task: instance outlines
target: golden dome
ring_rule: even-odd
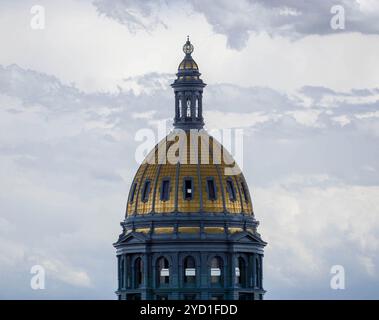
[[[196,62],[192,59],[189,59],[185,58],[180,64],[178,68],[180,70],[198,70],[198,66]]]
[[[215,139],[207,134],[204,130],[198,131],[191,131],[173,130],[167,137],[157,144],[153,150],[149,153],[139,168],[133,180],[130,191],[126,211],[126,215],[141,215],[158,213],[162,214],[183,213],[217,213],[253,215],[253,211],[251,199],[246,181],[240,169],[228,151]]]

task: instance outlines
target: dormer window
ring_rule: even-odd
[[[213,178],[207,178],[207,185],[208,199],[213,201],[216,200],[216,188],[215,183]]]
[[[149,197],[150,189],[150,180],[146,180],[143,187],[141,198],[142,202],[147,202]]]
[[[162,179],[161,192],[161,196],[160,200],[162,201],[166,201],[169,200],[170,190],[170,180],[168,179],[164,179],[163,181]]]
[[[134,200],[134,198],[137,186],[137,182],[135,182],[132,187],[130,197],[130,202],[132,203]]]
[[[227,183],[227,193],[228,191],[230,201],[236,201],[236,195],[233,182],[231,179],[229,179],[225,182]]]
[[[244,182],[242,181],[241,180],[241,184],[242,194],[243,192],[245,202],[248,203],[249,200],[247,188]]]
[[[184,191],[184,200],[191,200],[193,197],[193,182],[191,178],[185,178],[184,181],[183,185]]]

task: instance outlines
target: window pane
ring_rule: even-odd
[[[169,200],[169,180],[164,180],[162,181],[161,196],[161,200],[165,201]]]
[[[214,268],[219,268],[220,266],[220,261],[218,257],[214,257],[213,259],[212,257],[211,263],[211,267]]]
[[[186,115],[187,117],[191,117],[191,103],[190,99],[187,99],[187,108]]]
[[[195,261],[193,257],[189,256],[185,258],[184,263],[184,282],[187,284],[194,284],[196,279],[196,274]]]
[[[132,189],[130,200],[130,202],[133,202],[134,200],[135,193],[137,185],[137,183],[134,183]]]
[[[194,268],[195,266],[195,262],[194,258],[190,256],[191,257],[187,257],[185,261],[185,267],[188,268]]]
[[[214,181],[213,179],[208,179],[207,182],[208,191],[208,195],[210,200],[215,200],[216,198],[216,193]]]
[[[193,191],[192,188],[192,180],[188,179],[185,179],[184,184],[184,199],[187,200],[193,199],[192,198]]]
[[[168,284],[169,282],[169,264],[167,259],[162,257],[158,261],[158,272],[157,274],[158,278],[158,282],[160,285],[163,284]]]
[[[234,187],[232,180],[227,180],[227,190],[229,194],[229,197],[231,201],[235,201],[236,199]]]
[[[246,186],[244,182],[241,182],[241,186],[245,201],[248,202],[248,194]]]
[[[221,278],[222,274],[221,267],[222,263],[220,258],[218,257],[213,257],[211,261],[211,267],[210,271],[211,281],[212,284],[220,284],[221,282]]]
[[[150,182],[149,180],[145,182],[142,194],[142,201],[147,201],[149,196],[150,186]]]

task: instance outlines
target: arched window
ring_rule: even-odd
[[[180,95],[179,97],[178,105],[179,109],[179,118],[183,117],[182,116],[182,101]]]
[[[221,284],[222,282],[222,275],[223,277],[222,270],[222,259],[219,257],[213,257],[211,261],[210,275],[211,277],[211,284]]]
[[[195,115],[197,119],[199,116],[199,102],[198,98],[196,98],[195,103]]]
[[[184,283],[189,284],[194,284],[196,279],[196,268],[195,259],[191,256],[189,256],[184,259]]]
[[[135,283],[135,287],[140,287],[143,283],[143,262],[141,258],[140,257],[136,259],[134,265],[134,271],[135,277],[134,275]]]
[[[169,268],[169,263],[167,259],[163,257],[160,257],[157,261],[157,283],[158,285],[162,285],[169,284],[170,271]]]
[[[236,283],[242,287],[246,287],[246,265],[245,260],[241,257],[239,257],[237,261],[237,266],[235,269],[235,275]]]
[[[190,98],[187,98],[186,105],[186,115],[187,117],[191,117],[191,102]]]

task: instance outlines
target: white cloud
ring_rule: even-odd
[[[240,113],[213,111],[208,111],[210,112],[205,112],[204,116],[207,120],[207,126],[212,129],[235,128],[253,127],[258,124],[266,122],[271,119],[268,115],[258,112],[246,113],[242,114]]]
[[[359,119],[372,118],[379,118],[379,111],[374,111],[376,112],[370,112],[359,114],[354,115]]]
[[[30,15],[28,10],[35,2],[26,0],[21,2],[6,2],[1,5],[0,33],[3,43],[0,64],[7,65],[15,63],[25,68],[56,75],[65,84],[75,83],[78,88],[87,92],[100,91],[118,92],[120,87],[141,90],[145,87],[125,80],[155,72],[173,74],[183,56],[181,49],[185,36],[189,33],[195,46],[194,56],[207,83],[230,83],[242,86],[266,86],[283,91],[294,91],[305,85],[321,86],[344,91],[354,88],[376,87],[379,82],[376,60],[379,53],[378,33],[370,34],[350,33],[357,28],[348,28],[349,33],[331,33],[321,36],[311,30],[295,41],[280,33],[272,36],[265,30],[273,18],[280,15],[265,2],[240,1],[232,5],[227,1],[220,2],[218,7],[202,5],[203,1],[197,3],[198,10],[188,9],[191,4],[183,5],[162,1],[162,7],[156,12],[157,2],[135,1],[129,7],[127,2],[116,1],[98,2],[112,14],[129,16],[131,10],[138,15],[137,7],[141,9],[141,15],[146,21],[136,24],[137,28],[131,31],[117,19],[110,19],[103,15],[99,15],[95,6],[89,1],[67,1],[63,4],[57,1],[39,1],[46,9],[47,29],[36,31],[29,28]],[[309,21],[326,19],[321,13],[327,5],[307,4],[304,11],[314,16],[310,20],[300,15],[301,25]],[[273,3],[271,7],[279,9],[288,8],[296,9],[298,5],[294,2],[283,6]],[[226,48],[227,41],[243,47],[240,51]],[[260,25],[258,34],[249,30],[251,23]],[[292,15],[283,16],[283,20],[297,18]],[[263,15],[255,12],[255,7],[261,8]],[[222,29],[215,34],[214,28],[218,26]],[[45,90],[55,90],[53,85]],[[256,13],[259,19],[252,18]],[[271,30],[280,30],[275,26]],[[292,20],[288,24],[293,27]],[[358,18],[363,23],[364,19]]]
[[[289,111],[288,114],[292,115],[295,119],[298,122],[303,125],[317,127],[321,125],[317,123],[318,118],[322,111],[318,110],[297,110],[295,111]]]
[[[348,117],[347,115],[340,115],[342,116],[332,117],[333,122],[334,121],[335,121],[341,125],[342,127],[350,123],[351,123],[351,121]]]
[[[330,21],[333,16],[330,9],[336,5],[342,6],[348,14],[346,18],[349,26],[344,30],[337,30],[342,32],[378,33],[378,28],[374,21],[379,17],[379,7],[370,0],[351,1],[345,0],[331,0],[319,2],[302,2],[291,0],[284,0],[280,1],[243,0],[231,2],[226,0],[219,0],[216,7],[213,1],[188,0],[169,4],[164,1],[152,1],[118,0],[110,1],[98,0],[93,2],[99,12],[127,26],[133,31],[137,29],[150,30],[160,24],[166,24],[166,20],[161,18],[165,11],[169,10],[173,7],[180,12],[178,3],[187,11],[192,11],[203,15],[216,33],[225,35],[229,47],[240,49],[245,46],[251,34],[263,32],[273,35],[282,35],[293,38],[307,35],[332,34],[337,32],[330,27]]]
[[[316,183],[295,189],[283,182],[264,188],[255,188],[254,194],[256,214],[261,222],[260,231],[269,244],[266,250],[266,280],[269,284],[268,291],[268,298],[278,296],[290,298],[333,297],[333,293],[329,286],[330,276],[329,270],[333,264],[342,264],[346,270],[346,279],[351,284],[356,282],[358,278],[379,283],[379,275],[376,271],[379,263],[378,255],[379,245],[379,220],[377,216],[379,193],[378,186],[367,187],[359,186],[339,185],[331,187],[318,187]],[[302,287],[302,296],[295,290],[286,293],[284,288],[288,285],[295,287]],[[281,283],[283,287],[276,292],[277,282]],[[352,294],[355,289],[350,286],[348,294]],[[357,291],[353,298],[361,297]],[[375,292],[376,298],[379,292]]]
[[[84,271],[80,270],[77,270],[57,259],[52,260],[52,259],[33,256],[29,258],[30,263],[35,263],[42,266],[45,270],[45,274],[50,277],[55,278],[59,280],[74,286],[83,287],[91,287],[91,281],[88,274]]]

